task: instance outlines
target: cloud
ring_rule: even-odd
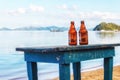
[[[65,4],[57,6],[57,8],[65,10],[69,10],[67,11],[71,10],[69,11],[74,10],[78,9],[77,5],[73,5],[69,6]]]
[[[16,15],[25,14],[26,13],[26,9],[24,8],[19,8],[16,10],[12,10],[7,13],[11,15]]]
[[[109,12],[93,11],[94,12],[82,12],[78,6],[76,5],[70,5],[62,4],[64,5],[60,5],[56,7],[60,9],[68,12],[64,13],[65,17],[68,16],[70,18],[71,17],[72,18],[76,18],[89,19],[93,19],[106,20],[110,19],[113,20],[120,20],[120,14],[119,13]]]
[[[29,7],[31,11],[36,12],[43,12],[44,10],[45,9],[41,6],[31,5]]]
[[[92,12],[82,12],[79,14],[81,18],[92,19],[101,19],[105,20],[110,19],[117,20],[115,19],[120,19],[120,14],[108,12],[101,12],[96,11]]]
[[[66,4],[62,4],[64,5],[57,6],[57,8],[61,9],[65,9],[63,10],[68,9],[68,6]]]
[[[36,13],[40,12],[39,13],[44,11],[44,7],[35,5],[30,5],[29,7],[25,8],[19,8],[15,10],[11,10],[7,12],[9,13],[7,14],[15,16],[23,14],[36,12]]]

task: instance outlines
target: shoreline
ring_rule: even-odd
[[[103,68],[98,69],[89,71],[82,72],[81,75],[81,79],[84,80],[94,80],[92,79],[97,80],[103,80],[104,79],[104,75]],[[113,71],[113,80],[120,80],[120,65],[116,65],[118,66],[114,66]],[[57,77],[52,80],[59,80],[59,78]],[[73,75],[71,75],[71,80],[75,80],[73,78]]]

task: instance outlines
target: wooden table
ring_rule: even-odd
[[[103,58],[104,60],[104,80],[112,80],[113,64],[113,56],[115,56],[115,51],[114,47],[116,46],[120,46],[120,44],[116,43],[117,44],[97,44],[85,45],[69,46],[58,46],[42,47],[36,47],[38,48],[33,47],[29,47],[25,48],[25,47],[20,48],[16,48],[17,51],[24,51],[24,54],[25,60],[27,63],[27,71],[29,80],[38,80],[37,69],[37,62],[54,63],[58,63],[59,65],[59,80],[70,80],[70,64],[71,62],[73,66],[74,80],[81,80],[81,61],[89,60],[94,59]]]

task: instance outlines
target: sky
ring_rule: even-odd
[[[68,27],[70,26],[70,21],[74,21],[75,22],[75,26],[78,27],[80,26],[80,21],[83,20],[85,21],[85,24],[87,28],[93,28],[97,25],[102,22],[112,22],[117,24],[120,25],[120,0],[0,0],[0,28],[4,27],[11,28],[15,28],[29,26],[51,26]]]

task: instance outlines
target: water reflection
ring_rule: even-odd
[[[98,37],[103,38],[107,38],[105,37],[109,38],[113,38],[115,36],[115,32],[109,31],[100,32],[102,31],[98,32],[96,32]]]
[[[98,31],[100,32],[95,32],[95,34],[97,42],[102,43],[120,43],[120,37],[119,36],[120,32],[106,31],[107,32],[103,31],[105,32]]]

